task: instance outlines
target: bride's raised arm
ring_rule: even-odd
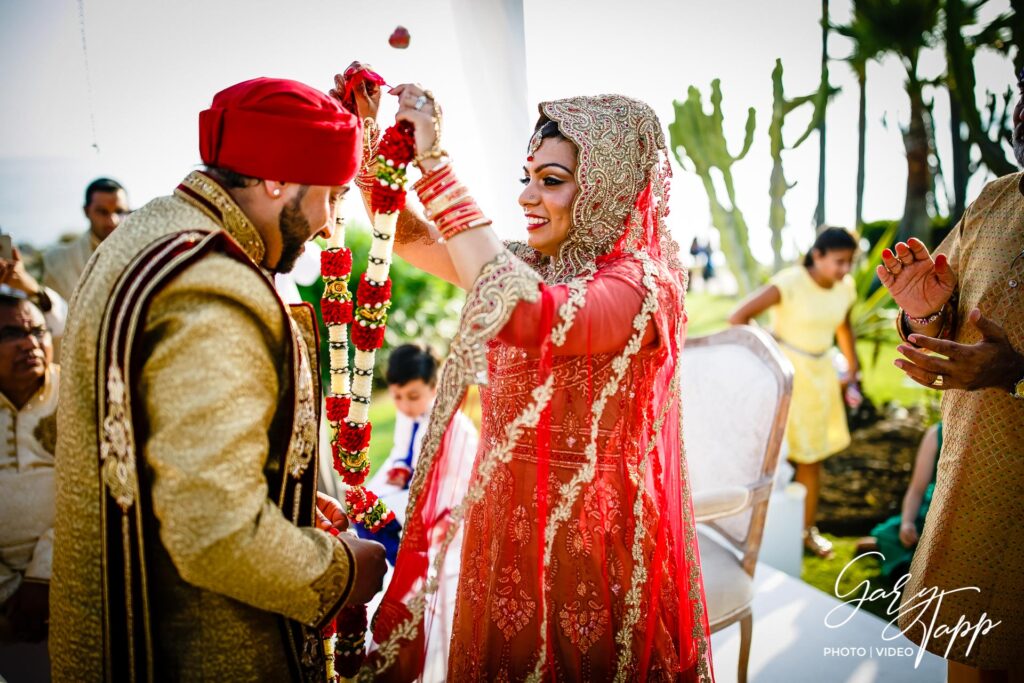
[[[472,283],[463,284],[443,243],[438,241],[441,236],[438,230],[415,211],[407,207],[401,211],[398,219],[394,244],[394,252],[417,268],[464,288],[468,288]],[[368,78],[357,79],[346,98],[346,81],[369,67],[354,61],[343,74],[335,75],[335,88],[330,92],[349,109],[354,109],[364,122],[364,165],[356,182],[361,192],[363,204],[372,223],[373,214],[370,204],[370,189],[374,180],[372,172],[380,130],[376,122],[381,92],[379,84]]]

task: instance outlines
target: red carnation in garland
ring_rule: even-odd
[[[385,327],[382,326],[374,328],[357,324],[353,324],[351,328],[351,334],[352,342],[360,351],[369,351],[381,348],[383,344],[385,333]]]
[[[370,284],[366,274],[364,273],[359,281],[357,292],[357,300],[360,306],[372,306],[377,303],[389,305],[392,293],[392,282],[389,277],[382,286]]]
[[[338,249],[329,249],[321,252],[321,272],[324,277],[343,278],[350,275],[352,267],[352,253],[350,249],[346,248],[340,248]]]
[[[348,413],[351,401],[350,397],[344,396],[335,396],[331,395],[326,397],[326,411],[329,422],[340,422],[344,420]]]
[[[388,160],[393,161],[396,165],[400,163],[408,163],[415,157],[415,149],[414,128],[412,124],[406,121],[401,121],[387,129],[383,135],[378,150],[378,154]]]
[[[386,214],[399,212],[405,205],[406,194],[403,187],[395,190],[376,182],[372,187],[371,194],[371,205],[375,213]]]
[[[387,129],[382,138],[377,154],[383,157],[385,161],[391,161],[395,165],[379,167],[378,173],[387,176],[400,175],[404,177],[404,169],[397,168],[402,164],[408,164],[415,156],[414,130],[412,124],[403,121]],[[386,185],[382,185],[379,179],[373,185],[371,192],[371,207],[375,213],[387,214],[399,211],[405,206],[406,192],[401,183],[396,183],[398,187],[393,188],[390,182]]]
[[[368,468],[365,468],[357,472],[354,472],[349,470],[339,471],[339,473],[345,483],[351,487],[359,487],[365,482],[368,472]],[[355,513],[351,509],[346,514],[351,518]],[[336,463],[336,471],[338,471],[337,462]]]
[[[321,312],[323,320],[326,325],[333,325],[348,324],[353,321],[354,307],[352,300],[342,301],[331,299],[321,299]]]
[[[336,438],[336,442],[341,449],[352,453],[356,453],[368,447],[372,428],[370,423],[359,425],[352,425],[346,422],[342,422],[339,426]]]

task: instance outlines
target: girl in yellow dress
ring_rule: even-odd
[[[832,348],[836,340],[848,364],[847,402],[859,403],[859,370],[849,312],[856,299],[856,288],[850,272],[857,245],[856,237],[843,228],[829,227],[822,230],[801,265],[794,265],[779,272],[764,286],[742,301],[728,319],[732,325],[746,324],[766,310],[771,309],[773,334],[794,368],[793,391],[787,427],[788,457],[796,469],[795,479],[806,487],[804,542],[807,549],[823,558],[831,556],[831,543],[820,535],[815,525],[823,460],[848,446],[850,441],[843,402],[844,391],[833,364]]]

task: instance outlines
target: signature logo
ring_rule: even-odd
[[[978,638],[987,634],[1002,622],[991,620],[984,611],[974,624],[964,615],[942,615],[942,602],[947,595],[963,592],[981,592],[980,588],[971,586],[946,590],[940,590],[934,587],[925,588],[912,595],[903,596],[902,590],[911,578],[909,572],[898,579],[892,589],[873,588],[870,581],[864,580],[848,591],[841,593],[840,584],[846,573],[858,561],[871,556],[884,560],[884,555],[876,550],[854,557],[837,576],[834,588],[835,597],[845,601],[830,610],[824,620],[825,626],[832,629],[840,628],[849,622],[865,603],[887,602],[886,614],[893,617],[883,628],[881,636],[884,641],[890,641],[913,632],[921,635],[914,668],[918,667],[929,642],[933,639],[949,638],[944,657],[948,658],[952,647],[960,640],[969,639],[965,653],[969,655]],[[902,630],[898,624],[902,618],[907,624]]]

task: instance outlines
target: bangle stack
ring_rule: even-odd
[[[466,189],[458,180],[450,164],[446,164],[424,175],[413,186],[426,210],[426,216],[438,227],[443,239],[447,240],[465,231],[475,228],[490,225],[491,221],[484,215]]]

